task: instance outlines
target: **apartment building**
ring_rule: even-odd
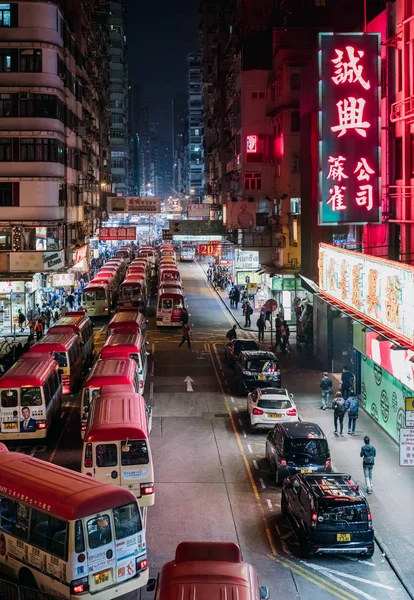
[[[201,54],[198,52],[194,53],[190,53],[187,58],[188,68],[188,173],[188,193],[195,199],[201,201],[204,191],[204,159],[203,136],[202,86],[202,75]]]
[[[0,7],[0,315],[0,325],[12,326],[19,307],[27,316],[42,297],[56,287],[72,285],[79,272],[88,271],[89,241],[97,232],[101,215],[101,192],[108,183],[107,161],[108,141],[106,96],[108,87],[105,66],[107,62],[107,7],[104,0],[87,0],[82,3],[68,0],[65,4],[58,2],[20,2],[2,3]]]

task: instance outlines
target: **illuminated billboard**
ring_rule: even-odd
[[[414,310],[413,306],[414,290],[414,267],[407,265],[320,243],[318,264],[319,272],[319,285],[322,294],[334,300],[346,310],[359,314],[366,321],[372,322],[374,329],[376,324],[393,335],[410,344],[414,344]]]
[[[378,223],[381,221],[380,206],[381,194],[380,158],[380,33],[348,33],[342,34],[320,33],[319,39],[319,225]]]

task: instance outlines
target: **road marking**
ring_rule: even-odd
[[[248,444],[247,447],[249,451],[249,453],[253,453],[253,452],[252,448],[250,444]]]
[[[242,429],[242,434],[244,438],[247,438],[247,435],[245,431],[243,430]]]
[[[232,403],[236,403],[235,402],[234,398],[231,397],[230,399]]]
[[[259,478],[260,486],[261,484],[262,489],[266,489],[266,486],[264,482],[263,478]]]
[[[358,588],[342,580],[334,575],[331,570],[311,563],[304,563],[307,567],[323,574],[330,579],[341,585],[343,587],[347,589],[357,593],[368,600],[377,600],[372,596],[362,591]],[[343,572],[339,574],[343,577]],[[359,581],[367,581],[361,579]]]
[[[266,501],[268,505],[268,506],[272,511],[273,509],[272,503],[270,499],[266,499]]]
[[[330,573],[336,575],[373,586],[393,591],[395,588],[386,585],[378,582],[373,581],[343,572],[332,569],[327,567],[319,566],[321,565],[316,565],[302,561],[302,563],[311,568],[313,568],[319,571],[325,571]]]
[[[60,414],[60,419],[64,419],[62,418],[66,415],[65,414],[62,410],[61,416]]]
[[[258,470],[259,470],[259,467],[256,460],[253,460],[252,462],[255,469]]]
[[[184,380],[184,381],[187,385],[187,392],[192,392],[194,391],[192,385],[193,382],[194,384],[194,380],[189,376],[187,376]]]
[[[238,422],[241,427],[242,425],[242,420],[240,419],[238,419]]]
[[[236,406],[234,409],[234,412],[238,413],[239,411],[239,410]]]
[[[154,356],[155,350],[155,344],[156,343],[152,342],[151,349],[152,356]]]

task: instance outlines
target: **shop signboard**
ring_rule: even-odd
[[[246,251],[238,249],[235,249],[235,257],[234,264],[236,270],[255,270],[259,268],[259,251]]]
[[[54,274],[52,279],[53,283],[53,287],[69,287],[73,285],[74,283],[74,274],[72,273],[61,273],[57,274]]]
[[[361,316],[364,320],[398,338],[405,343],[414,344],[414,312],[413,308],[414,288],[414,267],[406,264],[391,261],[339,248],[325,244],[320,244],[318,265],[319,271],[319,285],[321,293],[329,299],[333,300],[344,309]]]
[[[210,234],[223,235],[226,233],[222,221],[182,220],[176,220],[176,219],[169,222],[169,229],[174,234],[199,235],[212,235]]]
[[[74,264],[76,264],[87,258],[88,252],[88,244],[76,249],[74,253]]]
[[[198,244],[198,254],[201,256],[215,256],[220,251],[221,243],[219,242],[210,242],[202,244]]]
[[[24,293],[25,291],[25,282],[23,281],[1,281],[0,284],[0,294],[17,293]]]
[[[219,235],[210,235],[206,234],[194,235],[179,235],[173,234],[171,239],[175,242],[194,242],[203,243],[207,242],[214,241],[220,242],[224,240],[223,236]]]
[[[414,350],[406,347],[402,347],[381,336],[376,332],[371,330],[363,331],[364,339],[364,348],[361,349],[362,353],[386,370],[402,383],[414,391]]]
[[[405,428],[401,427],[399,433],[399,465],[402,467],[414,467],[414,428]]]
[[[162,229],[162,240],[172,240],[173,238],[172,231],[171,233],[169,229]]]
[[[28,272],[39,273],[51,271],[56,271],[62,268],[65,264],[64,257],[64,250],[59,251],[40,252],[10,252],[10,272],[19,272],[23,271]]]
[[[161,212],[161,199],[158,197],[149,196],[137,197],[107,197],[107,213],[129,213],[152,214],[156,214]]]
[[[221,259],[219,265],[224,267],[228,267],[232,266],[233,262],[232,260],[225,259]]]
[[[380,130],[380,33],[319,33],[319,225],[328,225],[374,223],[381,223]]]
[[[209,218],[210,216],[210,205],[206,204],[189,204],[188,207],[188,217],[191,218]]]
[[[136,241],[136,227],[106,227],[104,228],[100,228],[99,237],[100,241],[120,241],[124,240],[129,241]]]
[[[256,294],[257,290],[257,284],[255,283],[248,283],[247,285],[248,293],[252,294]]]
[[[414,398],[412,397],[406,397],[405,400],[405,426],[408,427],[414,427]]]

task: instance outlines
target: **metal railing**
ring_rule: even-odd
[[[3,579],[0,579],[0,600],[58,600],[59,596],[54,595],[36,590],[19,586]]]
[[[414,96],[396,102],[391,105],[390,118],[390,122],[394,123],[398,121],[409,120],[414,120]]]

